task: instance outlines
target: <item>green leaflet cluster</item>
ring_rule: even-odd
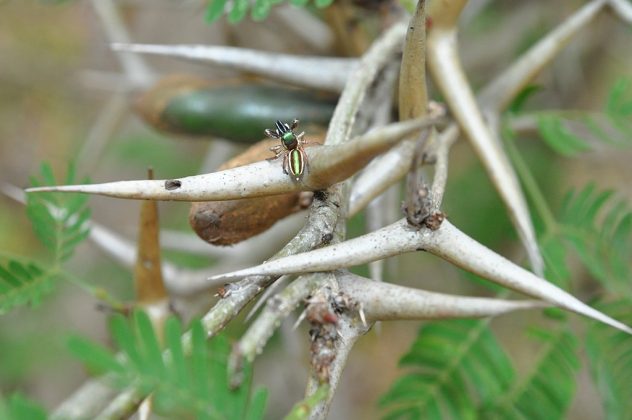
[[[615,295],[632,297],[630,282],[632,254],[632,213],[625,199],[618,199],[612,190],[599,191],[594,184],[590,183],[579,191],[572,190],[565,196],[561,207],[559,219],[555,226],[548,227],[540,241],[549,272],[551,280],[564,284],[568,282],[570,274],[566,259],[567,246],[573,249],[591,275],[609,291]]]
[[[44,409],[38,404],[28,399],[17,393],[3,400],[2,396],[0,396],[0,419],[23,420],[43,420],[47,419],[47,415]]]
[[[50,292],[54,287],[54,280],[60,276],[62,264],[71,257],[77,245],[89,235],[88,220],[91,212],[86,205],[88,197],[83,195],[62,195],[51,193],[38,193],[27,196],[27,213],[36,235],[51,253],[51,262],[45,265],[35,261],[12,259],[0,265],[0,313],[4,313],[15,307],[28,304],[35,305],[40,302],[42,296]],[[50,165],[42,164],[40,178],[31,178],[32,186],[53,185],[57,184]],[[69,185],[75,182],[74,166],[70,165],[64,182]]]
[[[526,377],[513,383],[495,403],[490,406],[484,408],[478,418],[501,419],[513,419],[518,418],[533,419],[537,418],[556,419],[563,419],[575,393],[575,377],[579,369],[580,364],[577,354],[577,341],[573,334],[561,326],[555,330],[535,329],[530,331],[532,336],[541,343],[538,360]]]
[[[538,114],[538,123],[540,135],[551,148],[562,155],[571,156],[593,149],[599,142],[610,146],[621,147],[629,146],[632,141],[632,89],[630,89],[630,80],[620,78],[611,89],[602,113],[597,114],[593,113],[577,111],[543,112]]]
[[[227,359],[230,349],[228,340],[221,335],[207,342],[206,335],[200,322],[193,322],[190,337],[190,355],[182,344],[182,328],[177,318],[170,318],[166,321],[164,331],[164,349],[159,343],[158,335],[145,312],[135,312],[130,321],[119,314],[111,319],[111,334],[121,352],[117,355],[105,348],[80,337],[71,338],[69,344],[72,351],[84,362],[92,368],[109,375],[117,387],[135,386],[144,395],[152,394],[154,406],[158,412],[167,413],[173,418],[186,418],[191,415],[199,419],[220,419],[233,418],[253,420],[263,418],[267,396],[266,389],[260,389],[250,395],[251,369],[246,369],[244,384],[237,390],[229,390]]]
[[[556,419],[562,417],[571,399],[574,389],[574,377],[579,365],[575,352],[576,342],[569,332],[547,332],[540,330],[533,332],[542,341],[540,358],[526,378],[517,378],[510,360],[488,327],[489,320],[459,320],[433,323],[422,327],[411,349],[400,359],[400,364],[413,370],[397,380],[382,398],[380,404],[387,412],[385,419],[462,419],[493,418],[497,419],[538,418]],[[537,410],[537,416],[533,417],[533,410]]]
[[[602,397],[602,402],[607,420],[632,420],[632,400],[629,393],[632,388],[632,340],[625,334],[616,332],[592,322],[586,338],[586,350],[590,364],[591,372],[595,383]],[[598,309],[625,322],[632,322],[632,299],[622,299],[597,305]]]
[[[229,22],[233,23],[237,23],[244,19],[250,9],[252,19],[256,21],[264,20],[268,15],[272,7],[283,2],[285,0],[257,0],[253,3],[248,0],[235,0],[231,2],[227,0],[210,0],[205,13],[205,22],[212,23],[216,21],[226,14]],[[314,5],[318,8],[325,8],[331,4],[334,0],[314,0]],[[306,7],[310,0],[289,0],[289,3],[298,7]],[[232,5],[229,11],[226,9],[228,4]]]

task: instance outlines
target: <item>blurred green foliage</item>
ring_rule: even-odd
[[[250,394],[251,368],[246,365],[243,384],[236,390],[230,390],[227,363],[230,346],[227,339],[221,335],[207,341],[203,326],[198,320],[192,323],[188,346],[182,344],[183,329],[179,321],[172,317],[166,320],[163,334],[155,331],[149,318],[144,312],[135,312],[129,321],[121,316],[114,316],[111,321],[111,333],[124,357],[118,357],[108,349],[79,337],[70,338],[69,345],[71,350],[93,369],[109,376],[120,389],[134,386],[144,395],[152,394],[156,411],[180,418],[192,414],[199,419],[218,419],[229,418],[255,420],[263,417],[268,392],[261,388]],[[169,357],[163,357],[163,349],[169,350]],[[160,337],[164,337],[164,346],[160,345]]]

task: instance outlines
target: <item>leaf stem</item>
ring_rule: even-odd
[[[555,234],[558,230],[558,224],[543,194],[524,159],[523,159],[514,142],[513,135],[506,126],[502,131],[507,152],[510,157],[527,193],[531,200],[535,208],[545,225],[547,234]]]

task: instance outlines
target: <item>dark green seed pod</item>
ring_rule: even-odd
[[[237,84],[218,86],[197,79],[180,76],[166,79],[142,96],[137,107],[138,111],[148,123],[162,131],[189,136],[210,138],[215,137],[246,143],[254,143],[260,140],[265,129],[269,127],[271,121],[300,119],[303,126],[311,124],[326,126],[331,118],[337,98],[325,97],[308,91],[284,87],[256,84]]]

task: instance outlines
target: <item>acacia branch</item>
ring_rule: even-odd
[[[352,348],[358,339],[368,331],[368,327],[346,316],[341,316],[338,321],[336,327],[337,340],[335,341],[334,358],[328,365],[329,372],[328,387],[328,393],[326,399],[315,406],[310,414],[310,419],[317,419],[322,420],[326,419],[334,396],[345,366]],[[306,394],[311,395],[316,392],[320,385],[317,371],[312,363],[308,383]]]
[[[51,420],[60,420],[86,418],[93,418],[104,408],[108,401],[112,400],[117,395],[118,391],[110,385],[107,377],[102,377],[87,381],[84,385],[79,388],[58,406],[51,414]]]
[[[404,141],[370,163],[356,178],[351,189],[349,201],[349,216],[355,215],[376,197],[404,176],[410,169],[415,147],[415,141]],[[434,156],[436,160],[435,174],[433,182],[434,204],[438,210],[447,178],[447,167],[448,153],[451,146],[458,137],[458,127],[454,124],[450,124],[446,130],[438,136],[434,136]]]
[[[535,44],[528,51],[523,54],[506,70],[485,87],[479,95],[479,102],[486,108],[495,112],[499,112],[511,103],[513,98],[546,66],[555,58],[571,39],[589,24],[603,8],[606,0],[594,0],[583,6]]]
[[[122,43],[112,43],[111,48],[116,51],[157,55],[187,59],[191,61],[207,63],[239,71],[252,73],[272,79],[305,87],[336,92],[342,91],[350,74],[358,65],[358,59],[309,56],[304,56],[266,52],[251,49],[223,46],[189,45],[126,44]]]
[[[181,296],[188,296],[210,288],[220,286],[222,282],[211,283],[201,280],[206,276],[220,272],[224,269],[235,266],[237,262],[229,261],[207,269],[194,270],[181,267],[164,260],[161,264],[165,284],[170,293]],[[135,263],[135,249],[132,243],[119,235],[100,225],[92,222],[89,239],[120,264],[131,269]]]
[[[201,321],[209,339],[215,336],[253,299],[265,288],[276,280],[278,276],[253,276],[227,286],[221,290],[221,298],[214,307],[205,314]],[[320,195],[316,196],[307,223],[299,233],[280,251],[272,259],[290,255],[312,249],[323,244],[324,239],[333,234],[338,218],[339,203],[335,201],[338,197],[335,193],[322,200]],[[83,395],[99,383],[107,383],[105,378],[97,378],[86,382],[74,392],[72,396],[60,406],[77,414],[76,418],[91,417],[83,413],[93,413],[105,405],[104,399],[112,399],[104,393],[97,394],[89,401],[79,401],[79,396]],[[128,397],[133,395],[134,399],[143,397],[132,392],[124,392],[114,405],[110,404],[107,409],[109,413],[114,413],[120,417],[132,414],[130,410],[135,408]],[[190,353],[191,345],[191,335],[189,331],[182,336],[183,350]]]
[[[613,11],[620,19],[629,24],[632,24],[632,4],[625,0],[609,0],[608,3]]]
[[[99,184],[28,188],[26,192],[77,192],[104,195],[118,198],[187,201],[213,201],[265,196],[308,190],[322,190],[349,177],[363,167],[370,160],[403,139],[423,129],[442,122],[442,118],[424,118],[389,125],[360,136],[345,144],[306,148],[309,164],[309,168],[300,181],[296,181],[283,172],[283,159],[266,160],[247,165],[208,174],[168,180],[147,180],[123,181]]]
[[[267,300],[265,308],[232,349],[230,364],[231,368],[230,377],[241,376],[241,368],[244,364],[244,360],[252,364],[257,354],[262,352],[264,347],[276,329],[280,326],[283,319],[289,316],[291,312],[321,285],[323,275],[315,274],[300,277],[291,283],[280,292]]]
[[[493,131],[487,126],[462,68],[458,54],[456,21],[465,2],[460,0],[433,3],[434,9],[430,14],[433,19],[433,27],[428,36],[428,61],[431,72],[445,98],[461,129],[467,136],[483,164],[506,206],[510,216],[527,251],[531,265],[535,272],[541,274],[545,268],[537,243],[528,208],[516,175],[507,156],[502,149]]]
[[[372,281],[345,271],[338,271],[334,274],[341,292],[351,297],[357,305],[356,312],[362,311],[368,321],[440,319],[465,318],[495,316],[517,310],[541,308],[551,305],[541,301],[514,301],[491,298],[478,298],[457,296],[430,292],[422,290],[399,286],[395,284]],[[288,315],[319,287],[323,285],[323,274],[314,274],[300,277],[279,293],[267,301],[266,307],[242,337],[234,348],[233,357],[252,362],[257,354],[261,352],[274,331]],[[238,361],[234,365],[241,366],[244,362]]]
[[[115,5],[112,0],[92,0],[92,5],[104,26],[109,41],[115,42],[130,43],[130,36],[122,21]],[[154,73],[144,62],[141,58],[130,53],[120,52],[117,56],[129,80],[136,86],[146,86],[154,82],[155,77]]]
[[[468,297],[436,293],[423,290],[400,286],[395,284],[376,282],[353,274],[349,272],[337,272],[336,277],[342,291],[353,298],[362,309],[368,321],[422,320],[464,318],[480,318],[500,315],[517,310],[534,309],[546,307],[551,305],[541,301],[520,301],[491,298]]]
[[[496,113],[501,111],[515,96],[521,87],[525,85],[555,57],[575,33],[587,23],[599,9],[600,2],[592,2],[579,10],[526,52],[508,68],[484,87],[478,97],[479,102],[485,107],[486,112]],[[357,177],[351,192],[349,214],[354,215],[367,205],[370,201],[403,176],[408,170],[412,159],[413,145],[409,143],[403,142],[383,155],[377,158]],[[438,143],[447,147],[458,139],[459,129],[456,124],[452,124],[442,132]],[[621,1],[615,0],[609,4],[613,7]],[[449,20],[453,21],[457,19],[453,15]],[[436,190],[435,194],[439,192],[443,195],[443,191]],[[507,89],[509,93],[505,93],[503,89]],[[625,20],[625,16],[618,15]]]
[[[387,64],[387,59],[396,45],[394,34],[405,29],[399,27],[388,32],[367,52],[347,85],[335,110],[327,135],[327,144],[339,145],[343,147],[350,144],[340,145],[346,141],[352,126],[341,116],[355,116],[361,106],[363,94],[373,82],[380,68]],[[344,225],[344,218],[340,215],[345,208],[346,199],[343,185],[337,184],[330,188],[324,193],[315,194],[307,224],[273,259],[280,258],[312,249],[336,240],[336,230]],[[273,282],[279,276],[253,276],[228,287],[229,294],[212,308],[203,319],[203,324],[210,335],[216,333],[229,321],[252,299],[264,288]],[[369,133],[364,136],[372,136],[382,130],[375,130],[373,134]]]
[[[305,253],[265,263],[255,267],[213,277],[212,281],[229,281],[252,275],[268,275],[293,274],[333,270],[366,263],[376,260],[418,250],[427,251],[477,275],[503,286],[599,321],[631,334],[632,329],[621,323],[588,306],[563,290],[508,260],[471,238],[445,220],[437,230],[423,229],[419,230],[411,229],[405,220],[401,220],[380,230],[337,244]]]
[[[367,92],[381,70],[392,61],[393,54],[402,49],[402,42],[406,29],[406,25],[402,23],[396,23],[376,41],[362,58],[356,71],[351,75],[339,100],[331,120],[325,141],[325,145],[334,145],[347,142],[351,135],[358,111]]]

